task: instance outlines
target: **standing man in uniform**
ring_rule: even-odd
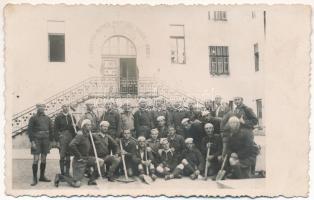
[[[76,121],[74,117],[69,112],[69,105],[65,104],[63,105],[62,106],[62,110],[59,115],[55,118],[54,126],[55,130],[55,142],[59,142],[60,148],[60,158],[59,163],[60,167],[61,175],[70,176],[70,164],[71,162],[69,145],[72,140],[75,136],[76,134],[75,132],[76,128],[74,128]]]
[[[233,112],[231,111],[224,116],[221,123],[221,128],[224,129],[228,121],[232,116],[236,116],[240,121],[240,127],[243,128],[247,129],[247,130],[252,132],[254,128],[255,125],[257,125],[258,121],[256,114],[254,113],[252,109],[247,106],[243,103],[243,98],[241,97],[235,97],[234,99],[234,103],[236,106],[236,107]]]
[[[134,120],[134,116],[131,109],[132,109],[130,104],[129,102],[125,102],[122,106],[122,109],[123,111],[120,116],[121,116],[121,132],[123,132],[123,130],[130,130],[132,135],[132,137],[136,137],[135,135]]]
[[[28,134],[31,144],[31,153],[33,156],[33,162],[32,166],[33,176],[33,181],[30,186],[36,186],[38,182],[37,176],[39,157],[41,158],[40,169],[40,176],[39,181],[46,182],[50,182],[50,180],[45,177],[46,161],[46,157],[50,150],[50,145],[54,138],[52,122],[50,118],[45,114],[45,108],[46,108],[45,104],[36,104],[37,113],[30,118],[28,126]]]
[[[121,133],[120,114],[116,111],[115,111],[113,102],[107,102],[105,105],[106,110],[102,116],[101,117],[101,121],[105,121],[109,122],[110,126],[109,125],[109,130],[108,130],[110,135],[115,139],[120,138],[121,134]]]
[[[98,131],[99,121],[98,117],[97,116],[94,111],[94,104],[90,103],[86,103],[86,112],[81,118],[79,121],[78,126],[81,127],[82,127],[81,125],[83,121],[83,120],[88,119],[91,121],[92,127],[91,131],[93,132],[97,132]]]
[[[150,133],[150,131],[154,126],[151,113],[147,110],[147,105],[146,100],[142,99],[140,99],[139,104],[139,110],[136,111],[134,115],[134,123],[137,139],[139,136],[143,136],[146,138],[148,138]]]

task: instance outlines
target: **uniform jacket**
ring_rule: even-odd
[[[198,170],[203,171],[205,166],[204,159],[204,158],[201,153],[197,148],[194,147],[190,150],[186,148],[183,152],[183,158],[187,160],[190,165],[196,170]]]
[[[207,134],[205,137],[203,137],[201,144],[201,152],[204,157],[205,158],[206,158],[207,152],[207,143],[210,143],[210,155],[214,155],[216,158],[221,155],[222,155],[222,141],[221,136],[217,134],[213,134],[210,138]]]
[[[165,168],[166,167],[167,167],[173,170],[178,164],[179,162],[178,156],[176,152],[171,150],[171,149],[166,150],[162,149],[159,149],[158,152],[159,160],[159,164],[163,164]]]
[[[64,115],[66,114],[62,113],[63,112],[59,113],[57,117],[55,118],[54,125],[55,141],[59,141],[59,136],[62,131],[68,130],[74,137],[75,135],[75,131],[73,125],[73,124],[75,125],[76,124],[76,120],[75,119],[72,115],[74,123],[72,123],[72,120],[70,114]]]
[[[30,119],[28,124],[28,128],[27,130],[30,141],[32,141],[37,138],[49,138],[51,142],[54,138],[53,128],[52,121],[46,114],[42,113],[35,113]]]
[[[121,129],[124,130],[134,130],[134,116],[132,112],[124,112],[120,114],[121,118]]]
[[[105,157],[111,153],[116,154],[120,152],[119,147],[116,141],[108,134],[96,133],[98,134],[93,134],[94,141],[96,149],[97,149],[97,153],[99,157]]]
[[[140,110],[142,109],[138,110],[137,110],[134,115],[134,124],[136,131],[140,131],[139,130],[141,126],[146,126],[150,128],[153,128],[154,126],[153,119],[152,121],[152,116],[150,112],[146,110]]]
[[[89,111],[85,113],[81,118],[78,123],[78,125],[81,129],[81,123],[82,123],[84,119],[89,119],[91,121],[92,125],[92,131],[95,132],[98,130],[99,122],[99,120],[96,114],[93,112],[92,112]]]
[[[90,137],[88,133],[84,133],[81,131],[78,132],[78,133],[70,143],[69,146],[71,150],[74,155],[75,159],[80,160],[78,159],[85,158],[89,157],[91,149],[91,144],[90,140],[89,136]]]
[[[137,143],[133,140],[132,139],[126,140],[123,138],[124,139],[120,139],[122,140],[122,144],[123,150],[127,152],[127,154],[125,156],[127,160],[132,161],[134,160],[134,155],[135,157],[137,149],[136,144]]]
[[[146,147],[143,149],[142,149],[139,147],[137,147],[135,155],[133,157],[133,162],[136,164],[140,164],[142,160],[145,161],[146,161],[145,151],[146,149],[147,155],[147,160],[151,160],[153,164],[154,160],[154,157],[152,153],[152,151],[147,151]]]
[[[120,135],[121,130],[121,126],[120,115],[117,111],[111,110],[112,111],[107,111],[101,116],[101,120],[99,121],[108,121],[110,125],[109,128],[110,129],[112,129],[116,131]]]
[[[174,148],[175,151],[177,156],[181,159],[182,155],[182,153],[185,147],[185,143],[184,138],[180,135],[175,134],[174,138],[170,138],[172,137],[168,136],[168,141],[170,145],[170,148]]]
[[[168,127],[166,126],[164,127],[159,127],[157,128],[159,132],[159,133],[158,137],[161,138],[166,138],[168,135]]]

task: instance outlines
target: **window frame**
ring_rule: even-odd
[[[186,50],[185,33],[185,25],[183,24],[170,24],[170,27],[176,27],[174,26],[181,27],[182,27],[183,33],[183,34],[179,36],[180,35],[170,35],[170,40],[175,40],[176,48],[175,56],[176,54],[177,56],[178,59],[179,48],[178,49],[179,44],[178,46],[178,40],[183,40],[183,57],[184,59],[182,63],[180,62],[178,62],[179,58],[178,60],[177,58],[177,62],[173,62],[172,58],[172,54],[171,50],[173,49],[170,49],[170,53],[171,59],[170,57],[171,64],[179,64],[183,65],[186,64]]]
[[[51,63],[65,63],[66,59],[66,49],[65,38],[66,40],[65,36],[65,33],[48,33],[48,62]],[[51,45],[50,36],[63,36],[63,60],[51,60]]]
[[[229,46],[208,46],[209,52],[209,67],[210,75],[215,76],[228,75],[230,74],[230,70],[229,51]]]

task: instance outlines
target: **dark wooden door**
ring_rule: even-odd
[[[136,63],[136,58],[120,58],[120,92],[122,95],[126,95],[128,94],[133,95],[137,95],[138,91],[138,75]]]

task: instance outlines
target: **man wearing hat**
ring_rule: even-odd
[[[166,118],[163,116],[158,116],[157,119],[157,128],[159,133],[159,137],[162,138],[164,138],[168,136],[168,128],[166,124]]]
[[[93,172],[90,178],[89,177],[88,185],[96,185],[95,181],[98,175],[95,157],[89,155],[92,150],[92,145],[90,139],[90,135],[92,128],[92,122],[88,119],[84,119],[81,124],[81,129],[70,143],[69,146],[74,155],[73,164],[72,162],[73,172],[73,178],[61,175],[62,174],[57,174],[54,182],[56,187],[58,187],[60,179],[64,180],[73,187],[81,187],[81,180],[83,179],[86,168],[93,168]],[[99,160],[101,166],[103,164],[103,160]]]
[[[172,124],[175,128],[178,134],[182,135],[183,133],[183,132],[182,128],[181,123],[184,118],[188,118],[189,116],[189,115],[188,111],[182,108],[179,101],[178,101],[173,104],[174,108],[172,112],[173,123]]]
[[[105,105],[106,110],[101,117],[101,121],[108,121],[110,125],[108,130],[111,137],[116,138],[114,139],[120,138],[121,134],[121,133],[120,114],[116,111],[114,109],[114,102],[107,102]]]
[[[69,144],[75,135],[76,135],[74,125],[75,127],[76,122],[75,118],[69,112],[69,105],[65,104],[63,105],[62,106],[62,110],[55,119],[54,123],[55,137],[55,141],[60,143],[60,152],[59,150],[60,157],[59,163],[60,167],[60,171],[62,175],[69,176],[70,176],[70,165],[71,161],[70,157],[71,153],[70,154]]]
[[[97,116],[94,111],[94,104],[90,103],[86,103],[86,112],[81,118],[78,123],[78,126],[81,127],[83,126],[81,125],[83,120],[88,119],[91,121],[92,127],[91,131],[93,132],[97,132],[98,130],[99,121]]]
[[[221,135],[219,134],[214,134],[214,128],[213,124],[207,122],[204,126],[205,135],[202,139],[201,145],[201,149],[200,149],[203,156],[205,159],[207,156],[207,151],[209,147],[210,149],[210,153],[207,159],[208,159],[209,164],[210,162],[207,176],[212,176],[217,174],[220,168],[221,163],[222,159],[221,160],[222,150],[222,142]]]
[[[180,178],[180,170],[176,169],[176,167],[178,164],[178,156],[176,152],[171,148],[167,138],[161,138],[160,141],[162,148],[158,150],[159,162],[158,166],[156,168],[157,173],[161,176],[165,177],[166,181],[167,180],[169,179],[168,175],[173,174],[173,177],[176,178]]]
[[[155,102],[155,108],[152,112],[152,114],[154,122],[155,127],[157,127],[159,123],[158,122],[157,118],[160,116],[162,116],[166,119],[165,120],[166,125],[170,125],[169,111],[167,110],[166,105],[163,103],[163,99],[159,98],[157,98]]]
[[[106,171],[105,167],[109,167],[108,174],[107,172],[108,181],[113,182],[114,180],[114,174],[119,165],[121,161],[121,158],[117,155],[120,153],[119,146],[115,139],[110,135],[108,129],[110,126],[109,122],[103,120],[100,124],[100,132],[96,134],[94,134],[94,138],[95,146],[97,151],[98,157],[104,160],[104,164],[102,167],[103,175],[105,175],[104,171]]]
[[[36,104],[37,113],[32,116],[29,121],[28,126],[28,134],[31,144],[31,153],[33,156],[33,162],[32,166],[33,176],[33,180],[30,186],[35,186],[38,182],[37,175],[39,159],[39,156],[41,160],[40,167],[40,176],[39,181],[46,182],[50,182],[50,180],[45,177],[46,161],[46,157],[50,150],[50,144],[54,138],[52,121],[45,113],[45,108],[46,108],[45,104]]]
[[[146,168],[148,168],[150,174],[146,174],[151,176],[154,181],[157,178],[155,174],[155,168],[153,162],[154,164],[154,157],[152,153],[152,149],[146,145],[146,140],[144,136],[140,136],[139,138],[138,136],[138,147],[135,156],[133,157],[133,161],[137,166],[139,174],[139,176],[143,181],[144,179],[144,175],[146,171]]]
[[[200,146],[201,141],[204,136],[204,132],[201,127],[202,127],[202,125],[199,121],[195,122],[191,122],[189,118],[184,118],[181,123],[183,128],[184,138],[193,138],[195,146],[199,149],[200,149],[201,144]]]
[[[241,123],[240,119],[233,115],[228,121],[227,128],[223,133],[223,156],[229,156],[230,171],[228,178],[240,179],[245,178],[250,178],[252,174],[252,167],[254,167],[257,155],[259,154],[259,148],[255,143],[253,138],[249,130],[241,127]]]
[[[183,172],[183,175],[188,176],[193,180],[195,180],[202,171],[203,173],[204,167],[204,159],[200,151],[196,148],[195,147],[193,142],[193,138],[188,138],[185,140],[186,148],[183,152],[183,158],[181,162],[176,168],[177,169],[173,172],[179,172],[179,173]],[[170,174],[168,178],[170,179],[176,177],[174,176],[176,175]]]
[[[154,124],[151,113],[147,110],[147,105],[146,100],[142,99],[140,99],[139,104],[139,110],[136,111],[134,115],[134,124],[136,132],[136,136],[138,137],[140,136],[144,136],[146,139],[149,136],[151,128],[155,127],[154,126]]]

